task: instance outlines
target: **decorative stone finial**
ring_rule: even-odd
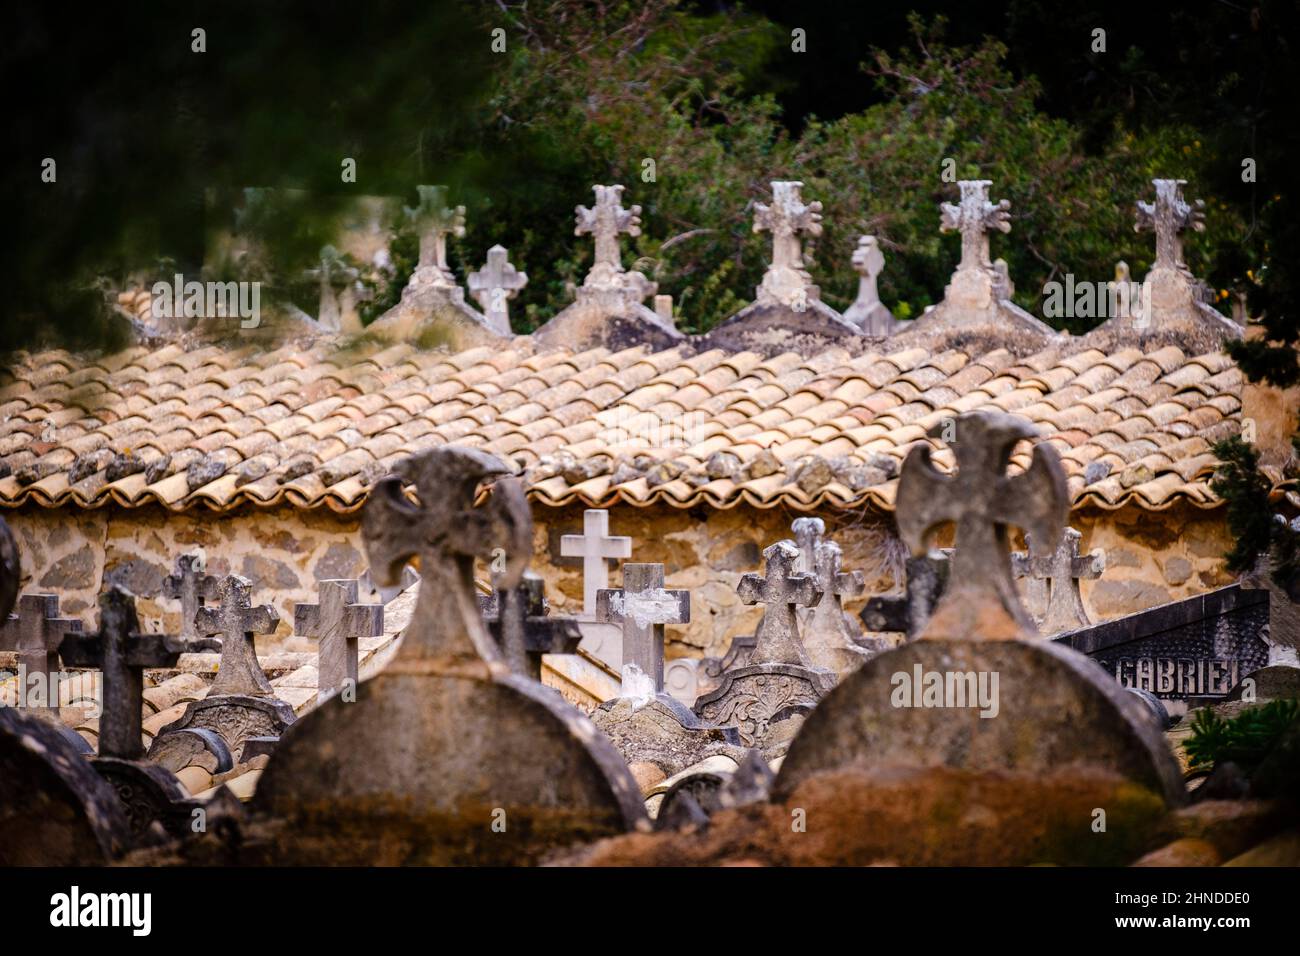
[[[880,337],[892,335],[898,324],[889,309],[880,301],[877,286],[877,280],[885,265],[885,258],[875,236],[865,235],[860,237],[852,258],[852,263],[860,278],[857,299],[844,314],[845,319],[859,327],[866,336]]]
[[[778,304],[800,311],[807,307],[808,302],[820,300],[820,292],[805,267],[800,237],[805,234],[814,237],[821,235],[822,204],[819,200],[805,204],[801,196],[802,182],[798,181],[772,181],[773,200],[771,204],[755,203],[754,232],[769,231],[772,235],[773,249],[770,263],[757,292],[757,303],[762,304]]]
[[[597,291],[613,291],[624,295],[631,302],[639,303],[656,291],[656,284],[639,272],[623,270],[618,238],[622,233],[633,237],[640,236],[640,205],[634,205],[626,209],[621,204],[622,185],[594,185],[596,201],[592,207],[576,206],[575,235],[591,234],[595,241],[595,252],[593,264],[583,284],[583,289]]]

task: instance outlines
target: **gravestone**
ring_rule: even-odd
[[[508,312],[508,300],[513,298],[527,285],[528,279],[526,273],[520,272],[509,262],[508,251],[500,245],[495,245],[488,250],[486,263],[479,271],[469,274],[467,282],[470,293],[478,303],[492,328],[505,334],[511,331]]]
[[[575,235],[592,235],[595,247],[592,266],[575,295],[575,301],[533,333],[533,338],[544,347],[566,347],[577,351],[599,347],[614,351],[647,344],[655,351],[671,348],[685,338],[675,327],[670,316],[665,317],[643,305],[645,299],[655,294],[658,285],[639,271],[623,269],[619,246],[621,235],[640,236],[640,206],[623,207],[622,203],[623,185],[595,185],[593,189],[597,201],[590,207],[580,205],[575,208]]]
[[[59,652],[70,666],[101,670],[103,704],[99,722],[99,755],[90,762],[98,774],[112,786],[125,810],[135,847],[162,841],[168,833],[175,838],[187,833],[194,810],[203,804],[189,798],[172,773],[157,764],[145,762],[142,735],[143,673],[146,668],[172,667],[186,647],[178,638],[168,635],[141,633],[133,596],[115,586],[100,596],[100,627],[98,633],[66,636]]]
[[[950,568],[952,549],[929,549],[924,555],[909,557],[905,565],[906,582],[904,595],[881,595],[870,598],[859,615],[866,630],[877,632],[900,632],[913,639],[921,633],[947,585]]]
[[[545,597],[543,578],[531,572],[525,572],[520,584],[513,589],[497,588],[492,595],[478,595],[479,603],[490,633],[501,649],[504,658],[515,673],[540,681],[544,654],[574,654],[583,638],[575,618],[550,616],[550,607]]]
[[[244,761],[242,744],[250,737],[279,737],[296,718],[292,707],[277,697],[257,658],[254,635],[274,632],[280,619],[272,605],[252,606],[252,582],[232,573],[220,581],[220,606],[200,608],[196,616],[196,631],[201,635],[222,634],[222,649],[216,678],[203,699],[190,702],[179,719],[161,729],[148,751],[148,759],[176,773],[185,767],[180,761],[193,758],[195,745],[203,739],[188,735],[173,739],[175,731],[202,728],[222,736],[237,764]],[[220,761],[221,754],[212,754],[210,759]]]
[[[391,587],[385,587],[377,584],[369,568],[364,571],[358,581],[359,597],[366,599],[366,603],[379,603],[386,606],[402,594],[417,584],[419,580],[419,576],[415,569],[408,566],[403,569],[398,583]]]
[[[554,849],[646,825],[637,786],[619,755],[587,719],[551,689],[511,672],[482,620],[472,583],[475,557],[505,556],[499,584],[508,589],[518,585],[530,559],[533,527],[523,488],[499,459],[474,449],[447,445],[401,463],[395,475],[376,484],[363,512],[361,532],[378,583],[388,587],[411,558],[418,558],[422,578],[417,607],[397,653],[382,672],[360,686],[354,704],[335,697],[309,713],[290,729],[264,771],[253,802],[257,815],[281,828],[284,838],[269,850],[283,861],[332,863],[491,864],[536,862]],[[473,505],[481,483],[492,479],[491,493],[482,506]],[[404,479],[414,486],[418,504],[406,497]]]
[[[896,518],[904,541],[918,554],[932,529],[949,520],[957,526],[950,584],[920,638],[874,658],[840,683],[808,718],[781,765],[773,793],[775,800],[798,800],[811,818],[843,800],[870,800],[875,788],[911,781],[938,786],[954,779],[1005,795],[986,812],[1014,819],[1026,800],[1039,807],[1047,830],[1035,835],[997,828],[995,819],[979,825],[1009,842],[1024,841],[1009,857],[1062,863],[1080,852],[1095,860],[1127,861],[1165,807],[1185,802],[1186,794],[1176,759],[1144,705],[1082,655],[1038,637],[1018,601],[1011,578],[1007,527],[1014,525],[1054,545],[1069,507],[1064,473],[1052,446],[1038,442],[1026,470],[1012,477],[1006,471],[1015,444],[1036,436],[1029,422],[1004,413],[972,412],[957,418],[953,444],[957,475],[941,476],[930,463],[930,445],[917,445],[909,454],[900,474]],[[904,857],[922,854],[907,841],[956,841],[975,820],[933,821],[894,835]],[[1106,809],[1106,830],[1090,829],[1097,806]]]
[[[181,603],[181,638],[188,646],[201,639],[196,626],[197,613],[209,602],[219,599],[219,579],[205,573],[203,555],[196,553],[187,553],[176,558],[176,570],[163,581],[163,595]]]
[[[16,542],[6,522],[0,517],[0,621],[6,620],[16,600],[21,578],[21,564]]]
[[[775,775],[759,751],[750,749],[731,772],[719,769],[688,774],[675,782],[664,794],[655,819],[656,831],[707,827],[710,818],[719,811],[768,800]]]
[[[597,620],[597,591],[609,587],[609,562],[630,558],[632,538],[625,536],[613,536],[609,534],[608,511],[603,509],[587,509],[584,513],[584,533],[562,535],[560,539],[560,555],[565,558],[581,558],[583,570],[583,618],[579,625],[584,637],[582,650],[595,656],[620,672],[622,665],[622,631],[618,626]]]
[[[714,328],[701,340],[705,348],[722,348],[733,351],[752,350],[768,354],[792,350],[806,354],[840,343],[857,343],[862,337],[861,329],[821,300],[820,291],[806,268],[802,239],[821,236],[822,205],[820,201],[804,202],[801,181],[773,181],[771,203],[754,203],[753,232],[769,232],[772,237],[772,255],[753,302]]]
[[[799,554],[796,571],[813,576],[821,593],[821,599],[810,609],[800,609],[798,613],[803,642],[812,665],[833,671],[838,677],[856,668],[871,653],[861,642],[864,638],[854,621],[843,609],[843,598],[860,596],[865,588],[862,572],[842,572],[842,553],[838,544],[824,539],[825,526],[822,518],[800,517],[791,524]]]
[[[875,337],[887,337],[895,331],[899,324],[887,307],[880,300],[876,281],[885,267],[885,259],[875,236],[864,235],[860,237],[852,258],[852,264],[859,275],[859,287],[856,300],[844,313],[845,320],[857,326],[864,335]]]
[[[78,619],[59,618],[59,597],[53,594],[26,594],[18,599],[18,614],[8,616],[0,631],[0,650],[17,651],[19,668],[18,707],[38,709],[55,715],[59,707],[59,660],[58,649],[66,633],[80,632],[82,625]]]
[[[1083,556],[1078,553],[1081,532],[1067,526],[1057,547],[1049,555],[1036,554],[1033,540],[1027,540],[1029,552],[1012,552],[1013,575],[1028,579],[1027,598],[1028,608],[1042,634],[1053,635],[1086,627],[1091,623],[1083,606],[1079,586],[1080,579],[1098,579],[1105,570],[1105,552],[1098,548]]]
[[[318,265],[306,272],[308,278],[317,280],[319,284],[318,313],[315,320],[327,331],[353,333],[361,331],[360,319],[356,313],[354,299],[349,293],[350,285],[356,281],[360,274],[359,270],[349,265],[336,248],[327,244],[321,250]]]
[[[651,763],[668,777],[714,754],[730,752],[740,741],[734,730],[713,726],[699,719],[685,704],[664,692],[664,625],[690,622],[690,592],[683,590],[669,590],[664,587],[663,565],[627,563],[623,566],[623,588],[600,590],[597,595],[597,618],[621,625],[623,640],[622,687],[618,698],[605,702],[591,714],[593,723],[611,739],[630,766]]]
[[[358,638],[379,637],[384,633],[384,612],[382,604],[362,604],[358,602],[358,581],[354,579],[326,579],[318,582],[318,604],[296,604],[294,611],[294,629],[297,634],[318,639],[318,702],[348,686],[354,690],[359,680]]]
[[[1091,658],[1124,687],[1147,691],[1159,698],[1172,715],[1181,715],[1191,708],[1224,700],[1244,677],[1269,662],[1269,645],[1262,635],[1267,631],[1270,613],[1269,592],[1233,585],[1062,634],[1054,640]]]
[[[795,606],[814,606],[822,597],[813,576],[793,571],[800,554],[792,542],[780,541],[765,550],[765,575],[750,573],[742,577],[737,590],[744,604],[762,603],[766,607],[755,636],[756,644],[747,664],[723,673],[718,688],[698,698],[693,711],[709,723],[725,726],[736,725],[743,746],[759,748],[771,756],[783,751],[803,718],[836,683],[834,672],[813,666],[800,639]]]

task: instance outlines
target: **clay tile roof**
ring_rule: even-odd
[[[1180,500],[1211,508],[1212,442],[1239,427],[1242,376],[1222,353],[1189,356],[1173,345],[1145,353],[1133,347],[1109,355],[1092,348],[1066,354],[1057,346],[1021,359],[1002,349],[971,355],[959,348],[852,355],[840,348],[809,356],[712,350],[536,351],[526,341],[452,354],[362,342],[341,350],[324,343],[305,350],[139,348],[88,359],[59,350],[17,355],[0,379],[0,505],[99,506],[231,509],[244,503],[353,511],[362,506],[373,484],[406,455],[454,442],[471,444],[521,465],[532,497],[545,505],[667,502],[677,506],[863,507],[893,508],[897,465],[931,426],[969,410],[1000,409],[1030,418],[1061,453],[1075,505],[1160,509]],[[1095,462],[1110,468],[1089,484],[1083,474]],[[952,467],[946,451],[934,457],[940,467]]]

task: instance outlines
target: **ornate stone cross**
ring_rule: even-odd
[[[1011,574],[1006,526],[1015,525],[1054,547],[1068,511],[1069,501],[1064,473],[1055,450],[1043,441],[1034,445],[1031,462],[1020,475],[1006,474],[1012,451],[1019,441],[1037,437],[1037,431],[1028,421],[1002,412],[970,412],[957,418],[952,446],[957,462],[957,476],[944,476],[933,467],[929,444],[919,444],[911,450],[901,470],[896,501],[896,519],[902,539],[916,555],[924,549],[929,530],[948,521],[957,525],[950,581],[936,613],[961,601],[997,599],[1022,629],[1033,634],[1033,624],[1021,604]],[[927,433],[932,437],[942,436],[950,423],[939,422]],[[967,615],[972,625],[977,624],[976,615]]]
[[[1189,203],[1183,199],[1182,189],[1187,180],[1175,179],[1153,179],[1157,197],[1153,203],[1138,201],[1134,231],[1153,231],[1156,237],[1156,257],[1151,270],[1162,269],[1186,270],[1182,248],[1181,233],[1188,228],[1201,232],[1204,228],[1204,203],[1201,199]]]
[[[690,591],[665,589],[663,564],[626,563],[623,567],[623,587],[619,589],[602,589],[597,592],[597,617],[600,621],[621,624],[623,629],[623,697],[653,697],[663,692],[664,652],[664,624],[681,624],[690,622]]]
[[[24,676],[19,687],[19,707],[58,709],[59,704],[58,689],[51,686],[59,668],[59,647],[66,633],[79,633],[83,628],[80,620],[59,618],[59,597],[53,594],[26,594],[18,598],[18,615],[10,615],[0,630],[0,649],[17,651],[19,664]]]
[[[809,657],[800,639],[797,620],[794,609],[796,605],[813,606],[820,601],[822,593],[813,574],[797,573],[795,569],[800,557],[799,549],[790,541],[779,541],[764,550],[765,565],[764,574],[748,573],[742,576],[738,586],[738,595],[747,606],[762,602],[766,607],[755,635],[756,646],[750,660],[756,663],[786,663],[810,666]]]
[[[544,583],[541,577],[526,571],[520,584],[514,588],[497,588],[491,596],[479,596],[489,631],[502,649],[503,655],[514,671],[540,681],[543,654],[574,654],[583,637],[574,618],[549,616],[549,607],[544,594]]]
[[[621,205],[622,185],[594,185],[593,189],[596,197],[593,207],[577,206],[575,210],[576,218],[575,235],[592,234],[595,241],[595,251],[593,265],[584,282],[585,286],[622,288],[624,278],[619,245],[619,235],[640,236],[640,205],[634,205],[627,209]]]
[[[336,290],[341,289],[357,279],[359,271],[355,268],[349,266],[336,248],[331,245],[326,245],[321,250],[319,262],[316,267],[307,271],[307,277],[319,280],[319,302],[317,322],[329,330],[337,332],[342,330],[342,314]]]
[[[584,603],[584,614],[595,617],[598,593],[609,586],[609,559],[625,559],[631,556],[631,538],[626,536],[611,536],[609,532],[608,511],[603,509],[589,509],[584,512],[584,530],[582,535],[562,535],[560,544],[561,555],[567,557],[581,557],[583,561]]]
[[[1009,200],[1004,199],[995,204],[988,200],[988,191],[993,181],[985,180],[967,180],[958,182],[961,195],[959,204],[941,203],[941,231],[960,231],[962,238],[962,254],[957,270],[992,269],[989,249],[988,230],[993,228],[1007,234],[1010,230]]]
[[[447,235],[462,237],[465,232],[465,207],[460,205],[453,208],[446,206],[447,187],[435,185],[421,185],[416,187],[421,200],[414,209],[407,207],[406,214],[419,232],[419,249],[417,270],[427,277],[422,284],[455,287],[455,280],[447,260]]]
[[[526,273],[518,271],[508,260],[508,251],[498,243],[488,250],[486,263],[480,270],[469,274],[467,280],[469,291],[478,303],[492,328],[504,334],[509,334],[508,301],[527,285],[528,278]]]
[[[67,635],[61,645],[60,654],[69,666],[101,670],[102,711],[99,724],[99,756],[139,761],[144,755],[142,736],[143,672],[146,668],[172,667],[185,649],[185,642],[171,635],[141,633],[133,596],[116,586],[100,596],[100,625],[97,633]]]
[[[257,659],[254,635],[273,633],[279,622],[279,615],[271,605],[251,606],[252,582],[241,576],[232,574],[222,579],[219,590],[219,607],[202,607],[196,614],[196,630],[202,636],[217,634],[222,635],[222,648],[217,677],[207,693],[210,698],[225,695],[273,696],[273,690]]]
[[[318,604],[297,604],[294,609],[294,629],[297,634],[318,639],[318,700],[322,700],[343,688],[347,680],[354,690],[359,680],[358,661],[358,639],[362,637],[377,637],[383,634],[384,608],[382,604],[358,604],[358,582],[354,579],[326,579],[318,582]]]
[[[1074,528],[1066,527],[1057,548],[1049,555],[1037,554],[1032,537],[1027,536],[1028,553],[1016,552],[1013,556],[1013,574],[1030,579],[1030,608],[1043,634],[1053,635],[1088,626],[1090,622],[1083,607],[1079,586],[1080,579],[1098,579],[1105,570],[1105,553],[1101,548],[1080,556],[1078,549],[1082,534]]]
[[[198,611],[209,601],[217,600],[219,596],[219,579],[205,573],[203,557],[197,553],[187,553],[176,558],[176,570],[163,581],[163,594],[167,597],[181,602],[181,638],[188,644],[200,638],[195,624]]]
[[[821,234],[822,204],[819,200],[805,204],[801,197],[802,182],[798,181],[772,181],[773,200],[771,204],[755,203],[754,232],[768,231],[772,233],[773,243],[772,259],[758,289],[758,301],[779,303],[794,308],[819,297],[819,291],[804,266],[801,235],[815,237]]]

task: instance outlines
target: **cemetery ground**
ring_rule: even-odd
[[[493,925],[522,899],[545,899],[549,929],[566,879],[623,935],[634,904],[715,916],[761,897],[782,914],[826,884],[863,896],[863,914],[926,925],[1051,912],[1064,932],[1166,928],[1225,933],[1278,924],[1300,848],[1300,634],[1292,533],[1300,535],[1299,385],[1252,372],[1251,357],[1279,334],[1241,298],[1231,314],[1197,270],[1193,243],[1221,243],[1177,153],[1163,153],[1137,191],[1108,199],[1146,249],[1090,291],[1108,308],[1092,328],[1056,327],[1062,288],[1016,297],[1017,242],[1037,250],[1038,229],[979,163],[959,176],[936,169],[929,232],[953,238],[922,310],[891,298],[891,265],[906,266],[886,219],[842,242],[836,219],[863,220],[818,198],[829,179],[811,160],[805,179],[774,171],[737,210],[709,206],[708,233],[735,219],[763,243],[762,266],[707,325],[671,294],[642,233],[661,196],[655,178],[585,184],[563,221],[532,221],[529,231],[573,233],[581,263],[525,261],[499,237],[467,268],[468,188],[420,181],[405,196],[361,195],[305,272],[306,303],[220,281],[216,260],[260,269],[259,190],[250,190],[234,226],[206,239],[204,267],[190,276],[143,267],[98,289],[113,344],[28,343],[0,361],[0,870],[9,879],[5,921],[180,938],[200,924],[193,901],[241,900],[232,918],[250,928],[302,909],[328,935],[451,867]],[[503,892],[483,872],[506,868],[519,880],[554,878],[549,895]],[[833,236],[852,274],[834,275],[818,256]],[[682,898],[660,900],[668,868]],[[546,283],[545,311],[526,296]],[[851,302],[827,291],[848,278]]]

